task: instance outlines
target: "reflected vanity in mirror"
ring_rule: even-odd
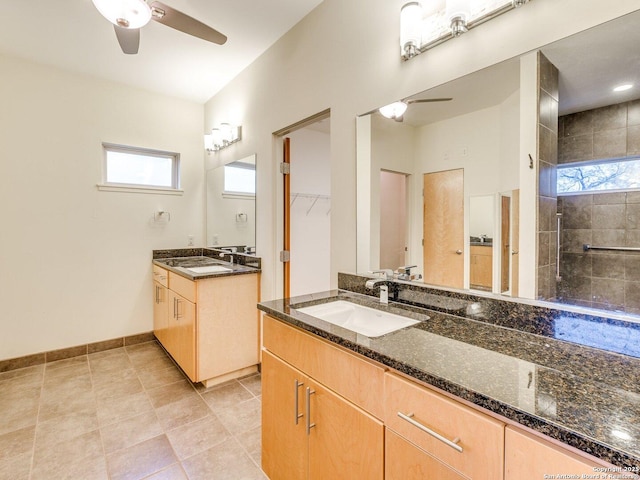
[[[206,181],[207,217],[206,227],[207,235],[206,246],[220,248],[224,247],[232,248],[241,253],[255,254],[256,196],[256,155],[254,154],[207,171]]]
[[[472,290],[636,314],[640,314],[640,301],[627,303],[625,299],[640,290],[640,272],[631,251],[583,250],[583,244],[600,242],[609,247],[638,249],[638,228],[618,213],[640,201],[640,193],[629,190],[609,192],[582,192],[569,196],[557,191],[556,173],[566,164],[582,164],[638,156],[640,148],[640,54],[635,46],[640,42],[640,10],[543,47],[404,99],[409,106],[401,118],[385,118],[378,110],[357,117],[357,272],[363,274],[382,268],[396,268],[402,265],[389,265],[382,241],[383,215],[389,207],[379,183],[382,171],[400,173],[406,180],[405,256],[394,256],[395,263],[418,266],[414,273],[424,276],[421,282],[446,288]],[[614,93],[613,87],[621,83],[634,84],[634,88]],[[617,260],[615,271],[609,271],[601,265]],[[562,226],[558,231],[555,213],[562,213]],[[430,176],[446,174],[434,182],[429,183]],[[462,172],[457,180],[451,179],[452,172]],[[578,224],[581,217],[588,218],[588,224]],[[435,184],[442,192],[434,195]]]

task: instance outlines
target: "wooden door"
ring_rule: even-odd
[[[464,169],[456,169],[442,172],[429,173],[424,175],[423,207],[423,231],[424,245],[423,249],[424,267],[424,282],[430,284],[458,288],[463,288],[464,264]]]
[[[170,290],[169,291],[169,307],[170,309],[168,334],[170,338],[168,350],[176,362],[192,381],[198,381],[196,369],[196,346],[195,337],[196,315],[195,305],[181,296]]]
[[[305,396],[309,395],[309,420],[313,426],[309,433],[309,480],[341,479],[349,480],[356,479],[363,480],[384,479],[384,435],[383,426],[381,422],[328,389],[315,382],[311,382],[309,393],[305,390]]]
[[[267,351],[262,353],[262,469],[271,480],[291,480],[306,479],[308,471],[308,438],[306,432],[305,389],[309,384],[309,380],[300,372],[282,361]]]
[[[407,441],[388,428],[385,437],[385,480],[422,480],[431,478],[441,480],[465,480],[466,478],[448,467],[437,459]]]
[[[283,223],[284,227],[283,244],[283,249],[285,256],[290,255],[291,247],[290,235],[291,209],[290,199],[291,193],[290,180],[289,168],[291,159],[290,148],[290,138],[286,136],[283,140],[283,165],[286,167],[283,175],[284,186],[283,191]],[[283,258],[284,280],[284,285],[283,292],[285,298],[290,298],[290,293],[291,271],[289,257]]]
[[[511,198],[507,196],[501,196],[501,271],[500,292],[506,292],[510,290],[510,268],[511,254],[512,250],[510,241],[511,237]]]
[[[511,257],[511,296],[516,298],[519,294],[519,203],[519,190],[517,189],[512,191],[512,222]]]
[[[168,293],[168,288],[158,282],[154,281],[154,306],[153,310],[154,324],[154,334],[159,341],[164,344],[166,338],[166,334],[169,326]]]

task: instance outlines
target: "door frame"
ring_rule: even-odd
[[[284,153],[283,138],[287,135],[295,131],[325,119],[330,118],[331,109],[328,108],[287,126],[276,131],[272,132],[272,170],[274,174],[275,193],[272,199],[272,204],[274,208],[275,218],[275,224],[273,234],[273,248],[274,270],[273,278],[274,282],[274,290],[275,298],[285,298],[285,267],[284,263],[280,261],[280,253],[283,249],[284,245],[284,233],[285,229],[284,216],[284,183],[280,169],[280,164],[282,161]]]

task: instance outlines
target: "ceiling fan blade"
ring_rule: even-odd
[[[453,99],[451,98],[433,98],[431,99],[421,99],[405,100],[406,104],[419,103],[440,102],[450,101]]]
[[[152,12],[152,19],[158,22],[175,29],[210,42],[222,45],[227,41],[227,37],[216,30],[193,18],[158,1],[154,1],[150,5]]]
[[[129,29],[121,27],[114,25],[115,34],[122,50],[126,54],[136,54],[138,53],[140,37],[140,29]]]

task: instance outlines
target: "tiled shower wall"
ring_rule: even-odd
[[[617,310],[636,314],[640,314],[640,252],[606,251],[592,250],[585,252],[582,245],[621,247],[640,247],[640,192],[623,192],[619,193],[600,193],[563,196],[558,199],[558,209],[563,215],[561,253],[561,272],[562,280],[558,285],[558,300],[565,303],[610,310]]]
[[[600,251],[592,250],[584,253],[583,245],[623,247],[640,247],[640,192],[620,192],[616,193],[596,193],[560,197],[558,201],[558,212],[562,213],[561,281],[558,285],[558,301],[566,303],[640,314],[640,253],[633,252]],[[640,99],[559,117],[558,164],[640,155]]]
[[[556,168],[558,161],[558,69],[543,55],[539,51],[538,60],[539,108],[538,113],[539,120],[538,127],[538,251],[537,274],[537,295],[539,299],[550,300],[556,298],[556,266],[557,224],[556,220],[557,202]]]

